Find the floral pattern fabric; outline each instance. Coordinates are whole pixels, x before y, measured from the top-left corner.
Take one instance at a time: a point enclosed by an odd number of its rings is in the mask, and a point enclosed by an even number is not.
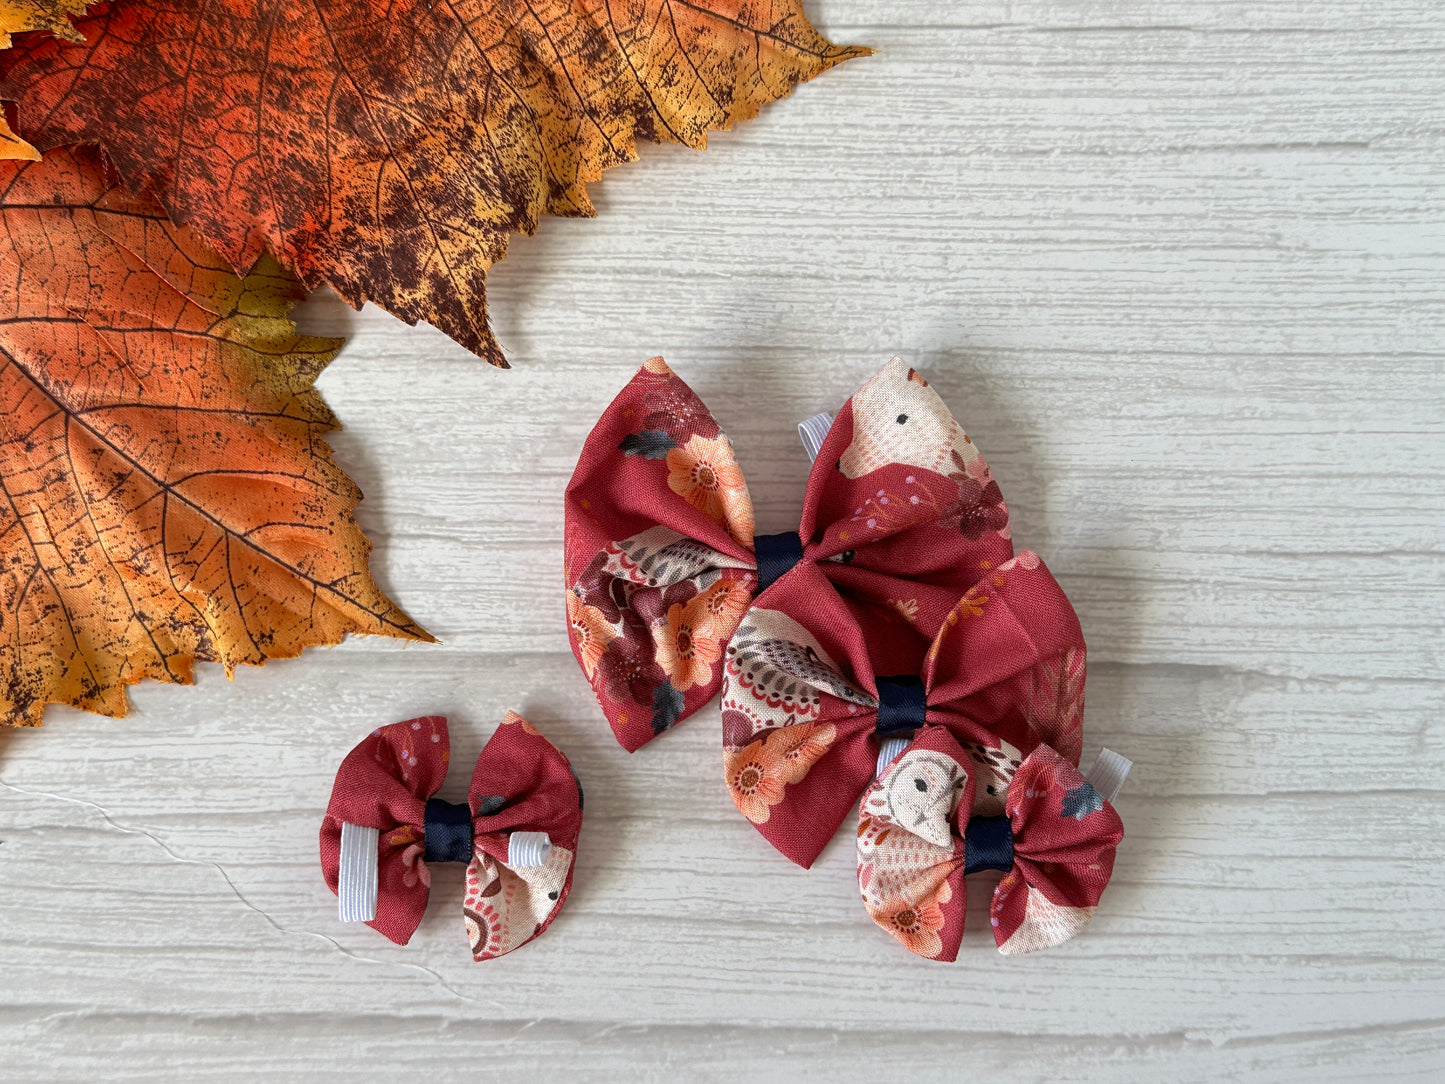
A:
[[[539,936],[556,918],[570,891],[582,816],[582,792],[567,758],[519,714],[509,712],[479,755],[469,790],[473,846],[467,874],[462,918],[476,961],[503,955]],[[430,716],[378,728],[350,752],[340,767],[320,835],[321,864],[326,883],[337,892],[342,822],[379,829],[377,914],[369,925],[397,943],[406,945],[424,915],[431,879],[425,858],[426,803],[442,785],[450,757],[446,718]],[[510,866],[509,843],[512,832],[545,832],[552,844],[541,866]]]
[[[873,921],[918,956],[945,961],[956,959],[965,920],[966,898],[963,881],[970,852],[965,838],[975,787],[972,759],[946,728],[931,725],[920,730],[908,747],[886,766],[861,801],[857,837],[858,881],[863,903]],[[990,921],[999,951],[1011,955],[1037,951],[1073,938],[1089,922],[1111,875],[1123,828],[1116,812],[1066,758],[1042,744],[1023,760],[1009,780],[1003,809],[1012,846],[1012,863],[995,889],[990,903]]]
[[[881,668],[849,609],[828,592],[795,597],[787,587],[767,595],[778,609],[757,605],[747,612],[728,649],[722,698],[725,782],[740,811],[775,848],[799,865],[810,866],[874,778],[879,753],[879,677],[897,676]],[[978,783],[971,810],[982,815],[1001,813],[1009,779],[1027,754],[1046,743],[1076,763],[1081,751],[1085,647],[1079,622],[1064,593],[1037,555],[1026,549],[998,566],[957,602],[911,675],[921,680],[926,722],[946,729],[967,753],[970,777]]]
[[[566,498],[567,623],[574,653],[621,745],[633,751],[709,702],[722,685],[724,653],[758,588],[754,507],[733,446],[697,395],[658,358],[647,361],[604,413],[582,449]],[[1007,509],[979,452],[927,381],[895,357],[840,409],[818,454],[804,494],[797,533],[803,557],[773,583],[763,597],[831,595],[851,614],[870,650],[897,672],[914,671],[958,600],[988,572],[1012,558]]]

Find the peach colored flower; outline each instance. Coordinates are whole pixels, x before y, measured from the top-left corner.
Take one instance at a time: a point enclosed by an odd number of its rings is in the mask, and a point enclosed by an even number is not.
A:
[[[779,757],[763,738],[741,749],[725,749],[725,780],[730,794],[740,812],[755,824],[765,823],[769,819],[771,806],[780,802],[784,795],[784,781]]]
[[[784,783],[791,784],[799,782],[806,776],[813,765],[826,753],[836,736],[835,727],[831,724],[796,724],[785,728],[771,735],[769,742],[778,758],[780,775]]]
[[[749,606],[751,597],[747,582],[741,580],[721,579],[697,596],[693,604],[699,607],[710,633],[722,640],[728,640]]]
[[[729,442],[721,433],[715,440],[694,434],[687,443],[669,451],[666,458],[669,487],[690,504],[724,526],[738,542],[751,546],[754,534],[754,516],[748,489]]]
[[[899,897],[892,897],[875,906],[865,899],[865,905],[876,922],[891,934],[911,952],[926,958],[936,958],[943,948],[940,932],[944,925],[944,915],[936,898],[920,903],[914,903]]]
[[[887,604],[906,620],[911,621],[916,618],[918,610],[918,602],[916,598],[905,599],[889,599]]]
[[[403,882],[406,887],[413,887],[419,882],[425,887],[430,888],[431,880],[429,869],[424,859],[425,848],[421,844],[413,843],[406,847],[402,854],[402,858],[405,869],[403,876]]]
[[[668,610],[664,621],[651,627],[657,650],[657,662],[669,677],[674,688],[680,692],[711,680],[713,664],[721,657],[723,642],[713,629],[706,614],[707,595],[698,595],[685,604],[673,604]]]
[[[616,636],[616,632],[599,609],[584,603],[572,592],[568,590],[566,598],[567,615],[580,661],[588,680],[593,677],[596,667],[608,645]]]

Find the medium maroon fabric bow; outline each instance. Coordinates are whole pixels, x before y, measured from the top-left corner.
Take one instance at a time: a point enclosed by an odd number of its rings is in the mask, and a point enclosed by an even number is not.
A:
[[[340,766],[320,834],[321,865],[328,886],[339,896],[343,920],[362,920],[398,944],[407,944],[425,912],[430,883],[429,862],[456,861],[468,863],[463,915],[476,961],[503,955],[539,936],[558,914],[570,890],[582,812],[582,791],[566,757],[522,717],[510,711],[479,755],[465,806],[434,798],[445,777],[450,755],[446,719],[435,715],[378,728],[350,752]]]
[[[988,868],[1004,872],[990,903],[991,922],[998,950],[1011,956],[1047,948],[1072,938],[1089,922],[1112,873],[1116,849],[1123,836],[1122,824],[1112,805],[1074,765],[1044,744],[1024,758],[1009,782],[1001,816],[972,816],[975,783],[972,760],[946,728],[928,725],[887,765],[860,804],[857,847],[859,888],[866,908],[875,922],[918,956],[945,961],[956,960],[967,906],[963,877]]]
[[[811,569],[777,586],[746,614],[728,649],[722,703],[725,782],[737,807],[769,842],[791,860],[806,867],[812,863],[878,773],[880,750],[888,740],[909,737],[929,723],[946,728],[971,758],[971,777],[979,782],[974,813],[998,814],[1012,770],[1039,744],[1048,744],[1075,763],[1081,754],[1086,651],[1078,619],[1062,589],[1036,554],[1026,550],[995,568],[953,605],[921,664],[902,674],[880,667],[857,620]]]
[[[806,579],[813,590],[835,594],[861,632],[882,673],[916,672],[929,645],[957,601],[983,574],[1012,557],[1007,509],[986,464],[936,393],[900,359],[892,359],[844,405],[826,433],[808,480],[797,531],[755,537],[752,500],[730,443],[702,402],[658,357],[643,366],[600,418],[583,449],[566,497],[567,607],[572,648],[620,742],[631,752],[703,705],[719,690],[722,653],[754,595],[766,600],[793,580]]]

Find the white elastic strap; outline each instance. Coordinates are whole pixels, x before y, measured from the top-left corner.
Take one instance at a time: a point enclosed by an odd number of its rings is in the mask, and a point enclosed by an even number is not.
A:
[[[1112,802],[1122,787],[1134,763],[1115,751],[1104,748],[1099,753],[1093,765],[1085,776],[1087,780],[1101,795],[1105,800]]]
[[[338,915],[341,922],[368,922],[376,919],[378,887],[379,829],[342,822],[338,876]]]
[[[893,737],[883,740],[880,744],[880,749],[876,766],[875,777],[881,775],[888,764],[908,746],[910,739],[899,737]]]
[[[534,868],[544,866],[553,847],[547,832],[514,832],[509,836],[508,859],[508,866],[515,868]]]
[[[832,425],[833,417],[830,413],[822,412],[798,424],[799,437],[810,460],[815,460]]]

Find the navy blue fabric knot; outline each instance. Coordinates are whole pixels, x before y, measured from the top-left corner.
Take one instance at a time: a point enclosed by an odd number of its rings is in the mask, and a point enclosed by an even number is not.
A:
[[[467,804],[454,804],[433,797],[426,802],[424,828],[425,858],[426,862],[470,862],[473,856],[473,831],[471,810]]]
[[[970,820],[965,831],[965,876],[988,868],[1005,872],[1013,867],[1013,843],[1010,817],[1005,816],[975,817]]]
[[[879,702],[875,734],[881,737],[898,736],[909,737],[926,723],[926,695],[921,679],[910,674],[891,677],[876,677]]]
[[[785,532],[776,534],[755,536],[754,545],[758,568],[758,594],[760,594],[785,573],[795,566],[803,557],[803,547],[799,535],[795,532]]]

